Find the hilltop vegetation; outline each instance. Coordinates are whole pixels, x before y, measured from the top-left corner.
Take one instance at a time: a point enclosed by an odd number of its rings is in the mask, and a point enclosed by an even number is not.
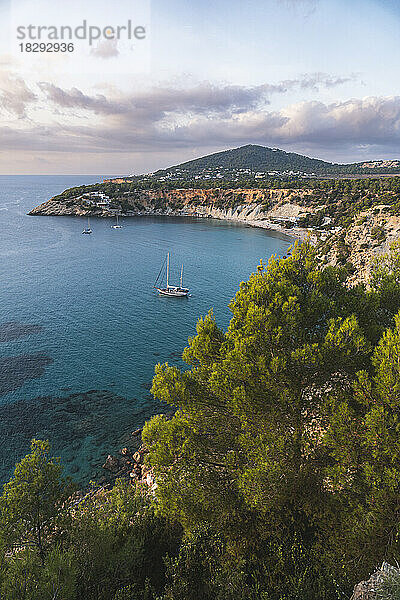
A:
[[[33,441],[31,454],[21,461],[0,499],[0,597],[6,600],[234,600],[342,600],[350,597],[352,587],[385,559],[393,564],[400,559],[398,501],[400,490],[399,408],[400,404],[400,246],[374,265],[368,290],[363,284],[349,288],[346,269],[323,264],[309,243],[294,247],[285,260],[274,257],[242,284],[230,306],[233,316],[227,331],[220,330],[211,313],[198,322],[197,333],[183,353],[188,370],[158,364],[151,392],[175,410],[173,418],[155,417],[146,425],[143,436],[158,486],[154,495],[141,486],[119,481],[112,489],[91,490],[84,498],[71,494],[71,484],[63,480],[59,463],[50,457],[48,443]]]
[[[389,174],[400,174],[400,160],[345,164],[330,163],[319,159],[311,158],[302,155],[255,145],[249,145],[238,148],[216,153],[151,173],[105,180],[101,183],[73,188],[66,190],[54,198],[67,200],[91,191],[102,191],[113,199],[127,193],[132,193],[148,189],[170,190],[178,188],[211,188],[216,187],[226,189],[232,188],[283,189],[299,188],[328,189],[338,183],[317,179],[325,176],[331,178],[343,176],[363,176],[368,178]],[[375,184],[368,182],[367,186]]]
[[[333,164],[322,160],[310,158],[294,153],[288,153],[282,150],[275,148],[274,149],[256,145],[247,145],[242,147],[230,150],[223,151],[183,163],[164,170],[157,171],[154,175],[159,175],[178,170],[194,174],[198,174],[207,170],[211,170],[220,168],[232,172],[236,170],[245,169],[255,172],[282,171],[288,171],[316,173],[334,172],[335,168],[340,170],[341,165]]]
[[[161,176],[173,173],[200,175],[207,172],[211,173],[231,174],[244,170],[255,173],[286,173],[291,172],[300,175],[343,175],[377,173],[400,173],[400,161],[372,161],[361,163],[337,164],[291,152],[286,152],[280,149],[248,144],[241,147],[216,153],[199,158],[162,170],[157,171],[154,176]]]
[[[336,225],[348,225],[354,216],[363,210],[379,204],[384,204],[389,206],[391,214],[397,214],[400,209],[400,177],[386,178],[320,180],[272,179],[256,182],[245,179],[238,181],[223,180],[215,188],[215,182],[200,181],[184,182],[156,182],[150,183],[139,178],[125,183],[100,183],[68,189],[56,196],[51,200],[63,202],[66,206],[73,199],[91,192],[102,192],[119,206],[139,200],[142,191],[173,191],[177,189],[211,189],[217,196],[219,190],[239,189],[270,190],[304,190],[308,194],[294,198],[302,205],[314,207],[323,205],[324,211],[320,216],[330,216]]]

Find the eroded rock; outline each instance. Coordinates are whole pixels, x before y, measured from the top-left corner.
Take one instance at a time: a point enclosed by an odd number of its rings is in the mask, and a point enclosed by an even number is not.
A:
[[[115,472],[119,470],[120,466],[118,458],[109,454],[104,464],[103,463],[103,468],[112,472]]]
[[[400,576],[400,570],[385,562],[384,562],[379,570],[373,573],[368,580],[358,583],[355,587],[351,600],[379,600],[379,589],[386,579],[393,576]]]

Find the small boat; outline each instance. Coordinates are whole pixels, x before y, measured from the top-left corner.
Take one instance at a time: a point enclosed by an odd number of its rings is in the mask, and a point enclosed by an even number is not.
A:
[[[111,226],[111,228],[118,229],[122,228],[122,225],[119,224],[119,217],[117,213],[116,218],[116,224]]]
[[[82,234],[91,234],[92,232],[92,231],[90,227],[89,215],[87,221],[87,226],[82,232]]]
[[[170,253],[167,253],[166,264],[166,287],[159,287],[157,284],[163,271],[165,260],[162,266],[159,274],[154,284],[154,288],[158,291],[159,295],[171,297],[187,297],[189,294],[189,289],[184,287],[183,286],[183,263],[181,268],[180,285],[178,286],[171,286],[169,283],[169,275],[170,257]]]

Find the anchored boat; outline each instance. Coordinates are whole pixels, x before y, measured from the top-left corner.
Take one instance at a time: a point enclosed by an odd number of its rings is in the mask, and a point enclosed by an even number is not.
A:
[[[91,234],[92,232],[92,231],[90,227],[89,215],[87,221],[87,226],[82,232],[82,234]]]
[[[169,284],[170,252],[167,253],[166,261],[164,261],[157,278],[154,284],[154,288],[158,291],[159,294],[163,296],[176,297],[187,297],[189,294],[189,289],[184,287],[183,286],[183,271],[184,267],[183,263],[181,269],[180,282],[180,286],[173,286]],[[165,262],[166,264],[166,287],[161,287],[157,285],[163,273]]]
[[[117,213],[116,218],[116,224],[111,226],[111,228],[118,229],[122,228],[122,225],[119,224],[119,217]]]

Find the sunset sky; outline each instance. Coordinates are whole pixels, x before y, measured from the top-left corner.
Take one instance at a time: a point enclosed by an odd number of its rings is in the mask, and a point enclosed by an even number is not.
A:
[[[115,5],[104,0],[80,2],[0,0],[0,174],[58,174],[129,174],[150,171],[205,154],[250,143],[271,146],[337,162],[349,162],[378,158],[400,158],[400,7],[395,0],[213,0],[153,0],[149,3],[121,0]],[[147,28],[145,41],[101,41],[90,46],[86,42],[72,54],[28,54],[17,49],[15,28],[22,20],[35,18],[35,23],[46,25],[53,18],[66,25],[79,25],[83,20],[100,25],[124,24],[128,19]]]

